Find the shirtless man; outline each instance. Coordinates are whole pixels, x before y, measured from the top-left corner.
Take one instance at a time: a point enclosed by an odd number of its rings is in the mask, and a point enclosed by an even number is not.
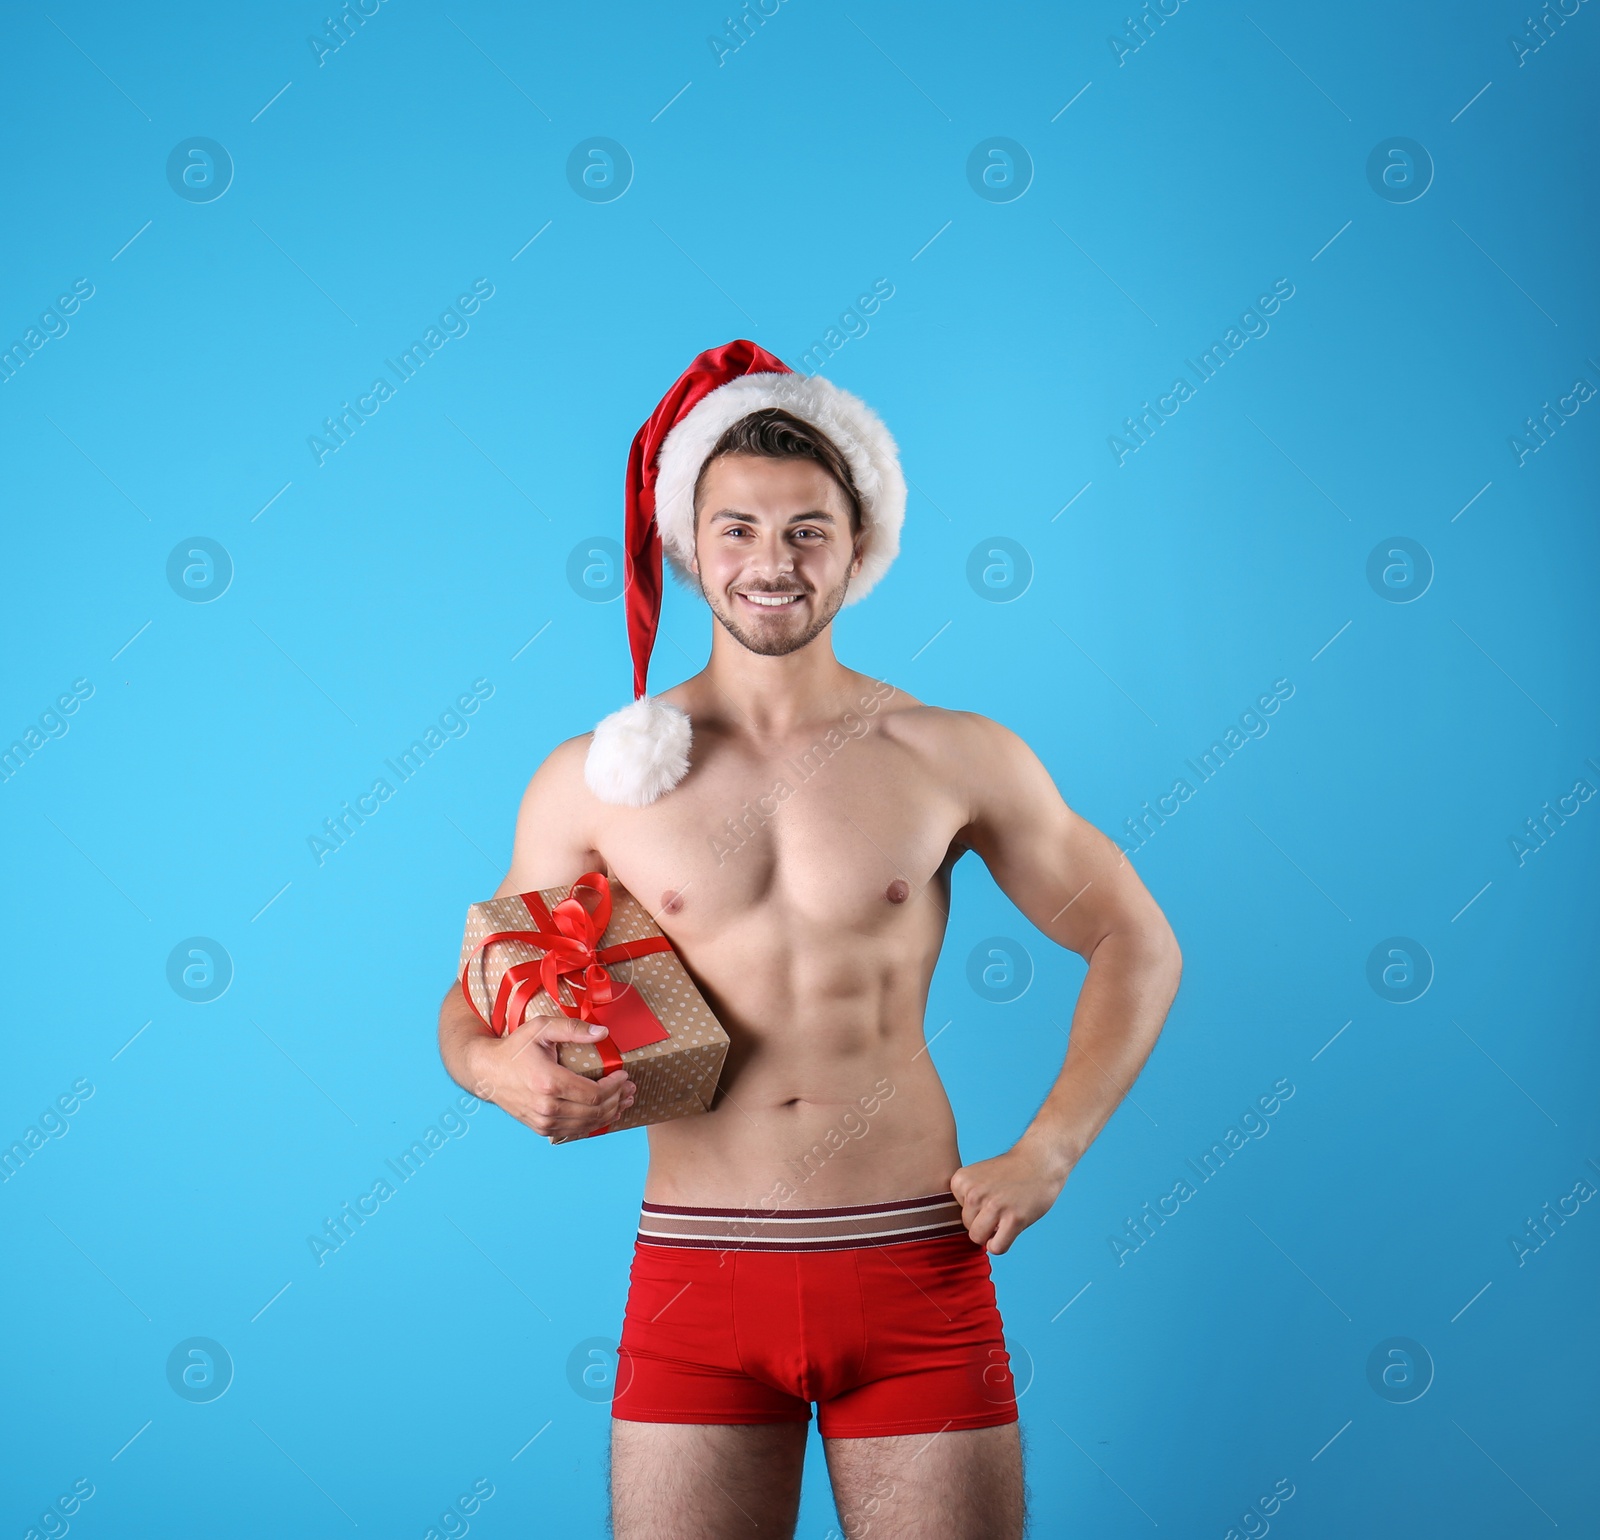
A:
[[[830,625],[880,534],[852,461],[798,413],[768,410],[740,423],[703,464],[677,554],[716,617],[708,667],[663,696],[693,721],[692,765],[679,786],[641,807],[600,800],[586,775],[591,734],[559,745],[531,779],[501,895],[569,883],[585,871],[602,870],[651,908],[732,1041],[712,1110],[655,1126],[612,1408],[613,1525],[619,1540],[793,1535],[810,1403],[815,1400],[841,1526],[849,1539],[1016,1540],[1024,1527],[1021,1446],[988,1263],[1048,1210],[1148,1057],[1178,986],[1180,953],[1164,917],[1116,846],[1068,809],[1036,756],[1010,731],[978,715],[937,709],[839,663]],[[924,1033],[924,1005],[947,922],[952,867],[970,850],[1041,933],[1088,959],[1063,1068],[1037,1114],[1010,1149],[967,1165]],[[602,1031],[562,1017],[530,1018],[503,1038],[493,1036],[453,988],[440,1015],[441,1056],[453,1077],[541,1134],[572,1138],[606,1126],[633,1102],[625,1069],[591,1083],[558,1065],[555,1045]]]

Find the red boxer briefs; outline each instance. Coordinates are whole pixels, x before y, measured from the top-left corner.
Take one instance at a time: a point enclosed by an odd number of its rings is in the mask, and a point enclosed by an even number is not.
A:
[[[894,1202],[817,1210],[714,1210],[645,1203],[635,1250],[611,1412],[620,1420],[696,1424],[756,1424],[809,1421],[814,1401],[823,1438],[877,1437],[996,1426],[1018,1420],[1015,1396],[986,1250],[967,1236],[956,1200],[947,1192]]]

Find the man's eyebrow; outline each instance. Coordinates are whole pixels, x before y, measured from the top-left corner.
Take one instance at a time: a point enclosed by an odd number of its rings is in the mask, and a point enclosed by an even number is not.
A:
[[[787,523],[792,524],[799,522],[826,522],[832,524],[838,523],[836,517],[824,508],[791,515]],[[708,515],[708,523],[719,520],[736,521],[751,521],[753,516],[737,509],[725,508]]]

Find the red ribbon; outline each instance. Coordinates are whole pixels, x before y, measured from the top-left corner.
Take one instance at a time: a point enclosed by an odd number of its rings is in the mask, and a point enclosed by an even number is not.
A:
[[[674,950],[664,935],[599,947],[611,916],[612,903],[609,880],[601,873],[590,871],[572,884],[567,897],[550,910],[537,891],[518,895],[537,929],[491,933],[468,959],[461,976],[461,991],[480,1019],[484,1018],[466,983],[474,959],[495,943],[517,941],[542,948],[543,957],[513,965],[502,976],[487,1024],[501,1036],[520,1025],[533,999],[542,991],[571,1019],[593,1022],[600,1019],[599,1012],[620,998],[608,965]],[[609,1026],[607,1035],[593,1042],[606,1073],[623,1067],[622,1053],[666,1037],[658,1022],[646,1012],[658,1035],[629,1022],[620,1034]],[[597,897],[592,911],[576,897],[584,889]]]

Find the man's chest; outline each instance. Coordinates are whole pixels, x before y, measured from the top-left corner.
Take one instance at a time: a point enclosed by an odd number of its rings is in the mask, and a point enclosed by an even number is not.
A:
[[[670,934],[712,937],[766,909],[781,911],[791,922],[827,929],[872,927],[925,889],[938,872],[966,818],[960,799],[934,768],[876,733],[857,739],[841,735],[761,756],[732,751],[710,753],[681,786],[649,809],[625,815],[602,833],[602,851],[616,878],[653,911]]]

